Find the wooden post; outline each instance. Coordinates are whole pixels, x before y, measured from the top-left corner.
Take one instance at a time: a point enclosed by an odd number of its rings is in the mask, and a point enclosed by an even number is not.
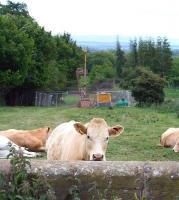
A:
[[[86,68],[87,56],[87,51],[88,50],[84,49],[84,77],[86,81],[86,73],[87,75],[86,70],[87,72]]]

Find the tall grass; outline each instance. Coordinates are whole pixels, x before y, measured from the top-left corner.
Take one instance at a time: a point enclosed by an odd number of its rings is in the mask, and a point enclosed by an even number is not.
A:
[[[166,88],[164,89],[165,95],[165,96],[168,100],[169,97],[169,99],[174,98],[174,99],[179,98],[179,88]]]

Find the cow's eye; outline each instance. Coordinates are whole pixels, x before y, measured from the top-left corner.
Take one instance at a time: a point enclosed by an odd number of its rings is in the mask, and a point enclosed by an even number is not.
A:
[[[106,137],[106,141],[110,140],[109,139],[109,137]]]
[[[87,134],[87,138],[90,139],[90,136],[88,135]]]

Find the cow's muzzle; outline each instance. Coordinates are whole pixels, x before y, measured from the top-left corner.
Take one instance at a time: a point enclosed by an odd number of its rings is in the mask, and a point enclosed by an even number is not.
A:
[[[97,153],[99,154],[93,154],[93,159],[92,157],[93,161],[102,161],[104,157],[104,155]]]

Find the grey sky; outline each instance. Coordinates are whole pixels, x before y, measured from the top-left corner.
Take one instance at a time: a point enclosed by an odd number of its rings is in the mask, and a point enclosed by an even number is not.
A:
[[[73,35],[106,35],[137,36],[150,36],[154,37],[159,36],[164,36],[175,39],[179,39],[179,30],[178,26],[179,18],[179,0],[19,0],[19,2],[23,2],[27,4],[31,16],[42,26],[44,26],[47,31],[51,31],[55,34],[59,33],[68,32]],[[3,4],[6,0],[0,0]],[[18,1],[14,0],[12,1],[16,2]]]

